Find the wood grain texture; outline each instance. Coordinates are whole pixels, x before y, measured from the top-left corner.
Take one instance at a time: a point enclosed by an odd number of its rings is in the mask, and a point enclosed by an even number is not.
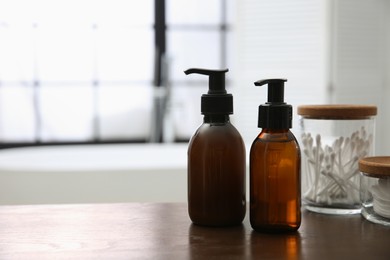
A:
[[[358,215],[352,216],[330,216],[303,211],[302,226],[297,233],[281,234],[263,234],[252,231],[247,217],[242,225],[230,228],[209,228],[196,226],[191,223],[188,217],[186,203],[132,203],[126,204],[42,205],[20,206],[0,206],[0,259],[333,259],[390,259],[390,228],[367,222]]]

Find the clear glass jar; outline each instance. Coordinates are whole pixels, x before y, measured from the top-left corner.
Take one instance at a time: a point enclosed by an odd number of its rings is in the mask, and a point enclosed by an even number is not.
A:
[[[300,120],[301,136],[299,140],[302,152],[302,171],[301,175],[302,185],[302,203],[308,210],[320,213],[335,214],[356,214],[360,213],[361,206],[359,194],[360,184],[360,176],[358,166],[358,159],[374,154],[375,117],[377,110],[376,106],[348,105],[307,105],[297,107]]]
[[[362,207],[361,212],[364,218],[374,223],[390,226],[390,156],[383,157],[368,157],[364,158],[359,161],[359,168],[361,172],[361,179],[360,196]]]

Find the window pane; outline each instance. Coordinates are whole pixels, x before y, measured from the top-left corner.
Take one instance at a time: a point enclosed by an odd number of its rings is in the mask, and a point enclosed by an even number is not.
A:
[[[100,137],[102,139],[121,139],[125,138],[130,139],[147,139],[150,135],[152,100],[152,87],[143,85],[138,86],[118,85],[103,85],[99,87],[99,113],[100,117],[99,121]]]
[[[0,23],[4,22],[11,25],[22,25],[26,26],[28,24],[29,26],[33,20],[34,22],[34,15],[36,11],[37,7],[37,2],[33,0],[7,0],[9,1],[2,0],[0,3]]]
[[[25,82],[32,81],[33,77],[33,69],[34,65],[33,58],[33,36],[32,32],[33,30],[31,26],[13,26],[5,23],[0,25],[0,80],[4,81]]]
[[[31,14],[32,18],[31,21],[39,25],[51,25],[54,27],[61,26],[65,26],[84,27],[88,26],[92,23],[93,15],[92,11],[95,7],[94,1],[90,0],[65,0],[67,1],[59,0],[26,0],[26,2],[31,2],[32,7]]]
[[[35,119],[33,105],[33,92],[31,87],[25,86],[0,86],[0,141],[10,142],[15,141],[32,141],[35,137]]]
[[[204,85],[176,85],[172,90],[172,98],[171,107],[173,122],[173,128],[174,136],[178,139],[189,139],[193,135],[195,130],[199,127],[203,120],[203,116],[201,114],[201,95],[207,93],[208,89],[207,80]]]
[[[90,0],[94,12],[96,12],[96,21],[98,25],[115,25],[124,26],[131,25],[150,26],[153,24],[154,14],[154,0],[143,0],[139,1],[129,0]],[[80,2],[79,0],[75,1]]]
[[[168,56],[171,66],[169,70],[173,80],[188,80],[188,76],[186,77],[183,71],[188,68],[193,67],[220,68],[220,39],[218,31],[169,31],[167,35],[168,49]]]
[[[225,35],[226,39],[226,43],[225,41],[226,47],[226,52],[225,57],[226,67],[229,68],[229,73],[228,71],[227,78],[229,78],[231,80],[234,75],[235,75],[237,67],[236,69],[235,65],[236,65],[234,52],[237,50],[236,47],[234,39],[235,35],[235,32],[233,31],[227,31]]]
[[[65,25],[87,26],[93,23],[101,24],[122,25],[151,25],[153,21],[153,0],[132,1],[130,0],[13,0],[3,1],[0,1],[0,18],[11,23],[36,23],[40,25],[45,24],[50,24],[54,26]]]
[[[129,80],[132,81],[151,81],[153,73],[153,35],[152,30],[145,30],[126,27],[104,28],[97,28],[97,48],[98,52],[97,56],[98,64],[98,71],[99,79],[105,81]]]
[[[220,1],[215,0],[209,1],[211,0],[166,0],[166,7],[167,13],[166,15],[168,24],[219,24],[221,20],[221,16]]]
[[[226,22],[230,25],[234,24],[235,23],[237,12],[236,14],[236,9],[239,4],[240,3],[235,0],[223,0],[221,1],[225,1],[226,5]]]
[[[38,79],[45,81],[87,81],[91,82],[93,78],[94,54],[92,32],[93,32],[92,28],[82,28],[78,29],[70,27],[52,27],[48,25],[38,26],[36,30],[37,38],[36,49],[37,47],[37,63]]]
[[[39,97],[40,105],[39,110],[41,114],[41,137],[43,141],[61,141],[68,140],[72,141],[81,140],[90,140],[93,135],[93,90],[92,86],[84,85],[72,85],[48,86],[43,84],[39,89]]]

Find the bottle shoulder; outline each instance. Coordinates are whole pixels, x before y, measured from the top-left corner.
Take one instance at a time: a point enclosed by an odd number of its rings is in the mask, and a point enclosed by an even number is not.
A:
[[[196,131],[192,137],[190,141],[190,147],[195,144],[198,145],[203,145],[207,146],[216,145],[236,145],[238,144],[243,146],[244,144],[243,140],[239,132],[230,122],[227,122],[222,124],[220,123],[216,124],[212,123],[203,123]]]
[[[256,150],[280,149],[286,149],[291,152],[295,153],[294,151],[300,154],[300,148],[297,140],[293,134],[290,130],[283,132],[277,132],[275,133],[262,131],[255,139],[252,144],[251,148],[251,152],[254,152]]]
[[[208,137],[206,136],[214,137],[215,135],[219,135],[230,136],[228,135],[237,136],[241,136],[237,129],[229,122],[225,122],[227,123],[203,123],[196,131],[193,137],[197,136]]]

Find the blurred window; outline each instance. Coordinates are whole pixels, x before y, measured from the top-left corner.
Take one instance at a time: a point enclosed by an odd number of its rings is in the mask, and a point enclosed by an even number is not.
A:
[[[0,142],[80,142],[120,140],[133,141],[148,141],[152,125],[154,50],[154,0],[148,0],[1,0],[0,8]],[[196,124],[201,121],[199,114],[200,93],[205,91],[204,80],[196,80],[188,84],[182,71],[191,66],[217,68],[226,67],[228,23],[226,13],[228,1],[220,0],[211,1],[203,0],[166,0],[166,22],[168,73],[172,96],[170,104],[170,128],[175,140],[188,140]]]

